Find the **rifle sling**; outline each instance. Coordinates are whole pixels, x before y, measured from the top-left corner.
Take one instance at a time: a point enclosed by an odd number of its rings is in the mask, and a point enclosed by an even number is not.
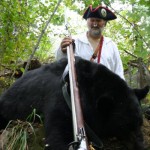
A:
[[[100,63],[100,59],[101,59],[101,52],[102,52],[103,41],[104,41],[104,38],[103,35],[101,36],[100,41],[96,49],[95,50],[90,60],[92,63],[97,58],[97,63],[99,64]],[[97,57],[98,57],[98,58]]]
[[[96,148],[101,149],[103,148],[103,144],[99,137],[95,134],[93,130],[89,127],[85,121],[84,120],[85,127],[87,134],[90,139],[90,144],[92,144],[92,146]],[[68,93],[67,86],[68,88],[68,84],[65,80],[66,74],[67,76],[66,70],[67,72],[67,66],[63,74],[62,78],[64,85],[63,84],[62,89],[63,95],[67,104],[71,111],[71,99]]]

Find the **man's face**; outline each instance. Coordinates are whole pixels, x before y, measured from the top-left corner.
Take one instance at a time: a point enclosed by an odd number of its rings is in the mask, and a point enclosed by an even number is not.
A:
[[[94,18],[88,18],[87,21],[87,26],[89,31],[91,35],[95,37],[100,36],[106,24],[106,21],[104,19]]]

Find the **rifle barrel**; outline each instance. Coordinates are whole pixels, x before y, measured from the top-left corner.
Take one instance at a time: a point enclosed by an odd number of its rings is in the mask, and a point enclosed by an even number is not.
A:
[[[87,142],[86,137],[84,126],[83,115],[81,105],[80,99],[78,86],[77,83],[77,79],[75,65],[75,60],[74,56],[73,47],[71,43],[67,48],[68,65],[69,69],[70,88],[71,96],[71,103],[72,113],[73,123],[74,139],[76,141],[80,141],[80,145],[78,150],[88,150]],[[80,140],[81,138],[81,142]]]

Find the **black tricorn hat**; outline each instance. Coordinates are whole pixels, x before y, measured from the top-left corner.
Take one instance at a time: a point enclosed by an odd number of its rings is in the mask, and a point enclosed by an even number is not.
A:
[[[91,17],[95,18],[99,18],[103,19],[107,21],[116,19],[117,18],[115,14],[110,10],[106,7],[104,7],[100,5],[98,7],[94,8],[92,8],[92,5],[90,5],[85,12],[83,16],[84,19],[93,18]]]

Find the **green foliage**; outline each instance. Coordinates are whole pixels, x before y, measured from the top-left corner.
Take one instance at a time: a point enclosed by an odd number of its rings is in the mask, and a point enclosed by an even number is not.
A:
[[[107,25],[107,29],[105,34],[114,39],[117,44],[119,49],[121,53],[121,55],[125,68],[129,67],[128,66],[127,63],[131,60],[135,58],[127,53],[125,52],[127,51],[129,52],[138,58],[138,57],[142,58],[145,62],[148,62],[149,58],[148,57],[150,54],[150,41],[149,39],[150,35],[149,31],[150,29],[149,20],[149,16],[148,18],[150,11],[147,2],[141,1],[139,2],[135,0],[133,0],[127,1],[125,0],[121,2],[128,7],[125,9],[117,11],[120,13],[116,16],[118,16],[118,19],[114,21]],[[111,32],[108,31],[111,29]]]
[[[34,122],[38,119],[42,124],[43,122],[41,116],[36,113],[36,109],[33,109],[32,113],[28,116],[26,120],[29,122],[35,123]]]
[[[27,59],[30,55],[33,48],[36,43],[38,38],[37,38],[41,32],[49,16],[53,11],[54,7],[46,6],[37,0],[22,1],[14,0],[13,2],[10,0],[5,1],[1,0],[0,10],[1,14],[0,19],[0,59],[1,63],[10,65],[10,67],[16,69],[10,63],[11,60],[17,64],[19,60],[23,61]],[[49,37],[48,36],[46,32],[45,35],[48,38],[43,38],[42,42],[43,44],[49,40],[49,44],[46,44],[47,48],[50,52],[50,46],[51,46]],[[39,47],[43,50],[44,50],[41,46]],[[55,20],[52,22],[56,22]]]
[[[69,19],[70,30],[72,34],[80,33],[82,31],[86,30],[81,23],[83,20],[81,19],[84,12],[87,6],[91,4],[95,7],[100,4],[105,4],[109,7],[116,12],[118,19],[107,24],[105,35],[113,39],[117,44],[120,51],[122,60],[126,69],[128,67],[127,63],[134,58],[126,52],[126,50],[137,57],[141,57],[147,64],[149,58],[150,52],[150,17],[149,19],[150,11],[150,4],[148,0],[115,0],[98,1],[86,0],[63,0],[59,6],[57,11],[51,21],[45,33],[41,40],[37,51],[36,52],[34,57],[36,57],[43,62],[47,61],[52,54],[53,56],[54,45],[58,45],[57,41],[58,42],[60,38],[64,37],[64,27],[65,17],[64,15],[67,8],[77,13],[76,15],[72,14],[68,14],[69,16],[68,21]],[[5,65],[12,70],[16,71],[16,67],[19,62],[27,60],[31,54],[46,23],[49,18],[53,13],[56,6],[59,0],[20,0],[0,0],[0,13],[1,11],[0,20],[0,63]],[[76,21],[72,22],[73,17]],[[114,3],[119,5],[113,5]],[[0,70],[2,70],[1,65]]]

